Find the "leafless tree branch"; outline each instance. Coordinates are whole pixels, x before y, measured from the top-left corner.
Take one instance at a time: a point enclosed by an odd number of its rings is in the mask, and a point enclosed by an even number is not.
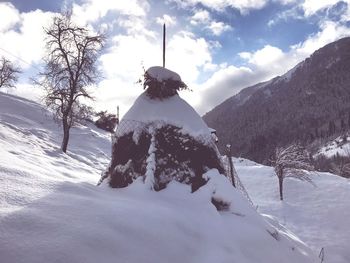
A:
[[[56,16],[50,27],[44,28],[46,35],[46,46],[45,67],[44,71],[39,73],[38,77],[35,83],[44,88],[46,94],[44,99],[47,107],[54,111],[55,119],[61,120],[64,134],[61,149],[66,153],[69,137],[69,130],[75,122],[85,117],[91,109],[81,103],[81,99],[92,99],[91,94],[87,91],[86,87],[95,83],[98,79],[100,74],[96,66],[96,61],[105,41],[104,35],[90,35],[90,32],[85,28],[74,25],[71,20],[69,14]]]
[[[0,60],[0,88],[14,88],[16,83],[18,79],[18,76],[21,72],[20,68],[13,65],[13,63],[9,60],[4,57],[1,57]]]

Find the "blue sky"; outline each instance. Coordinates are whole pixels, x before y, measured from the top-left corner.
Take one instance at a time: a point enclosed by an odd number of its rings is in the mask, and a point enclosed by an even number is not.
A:
[[[181,95],[202,114],[239,91],[243,88],[285,73],[317,49],[340,38],[350,35],[350,0],[343,1],[333,0],[167,0],[163,1],[149,0],[66,0],[58,1],[36,0],[16,0],[8,2],[0,0],[0,15],[2,22],[0,26],[0,55],[4,55],[22,66],[23,72],[18,89],[10,91],[26,97],[37,99],[41,96],[41,91],[31,86],[30,79],[41,68],[44,51],[44,45],[42,28],[48,25],[55,14],[68,8],[73,10],[73,18],[77,24],[88,26],[91,30],[104,32],[108,35],[107,44],[98,62],[104,78],[91,89],[96,99],[94,105],[97,109],[114,111],[119,104],[123,115],[143,89],[134,83],[142,73],[142,68],[161,64],[161,25],[164,21],[167,25],[167,67],[179,73],[187,84],[192,88],[193,92],[185,92]]]

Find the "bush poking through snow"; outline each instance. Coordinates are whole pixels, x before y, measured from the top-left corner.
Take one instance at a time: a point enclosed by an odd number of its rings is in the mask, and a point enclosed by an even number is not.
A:
[[[99,128],[112,133],[113,131],[114,133],[115,128],[118,123],[118,119],[116,115],[114,114],[107,113],[107,111],[102,111],[96,114],[99,118],[95,121],[95,125]]]

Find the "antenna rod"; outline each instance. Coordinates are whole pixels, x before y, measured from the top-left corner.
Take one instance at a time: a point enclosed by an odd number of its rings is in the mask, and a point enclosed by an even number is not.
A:
[[[164,22],[163,27],[163,66],[165,69],[165,47],[166,31],[166,27]]]

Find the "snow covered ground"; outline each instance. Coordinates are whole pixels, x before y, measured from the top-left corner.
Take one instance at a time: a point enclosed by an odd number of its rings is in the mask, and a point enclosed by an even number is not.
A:
[[[52,119],[51,115],[37,103],[0,92],[0,179],[1,183],[0,194],[0,214],[13,212],[22,208],[33,201],[51,192],[63,182],[84,182],[96,184],[96,176],[107,165],[110,148],[110,135],[99,130],[92,125],[72,128],[68,154],[63,154],[60,149],[62,135],[58,126]]]
[[[240,159],[235,159],[235,167],[252,200],[257,207],[260,213],[267,214],[274,217],[283,225],[295,233],[315,251],[320,252],[324,247],[324,262],[335,263],[345,263],[350,262],[350,232],[349,228],[350,208],[350,180],[328,173],[317,173],[312,176],[315,186],[308,183],[299,181],[292,178],[287,178],[284,183],[285,199],[283,202],[279,201],[278,183],[277,178],[273,172],[273,168],[261,165],[248,160]]]
[[[350,152],[350,138],[349,136],[345,137],[347,138],[345,142],[344,141],[344,136],[340,136],[330,141],[325,145],[319,149],[315,155],[319,155],[321,154],[327,157],[327,158],[331,158],[337,155],[338,154],[341,156],[349,156]]]
[[[110,135],[91,126],[73,127],[67,155],[60,151],[61,132],[48,113],[39,104],[20,98],[0,93],[0,262],[12,263],[63,262],[220,262],[274,263],[319,262],[316,255],[321,247],[325,247],[326,258],[324,262],[335,263],[349,262],[349,255],[345,248],[350,243],[345,222],[349,216],[349,181],[325,173],[315,180],[318,188],[292,181],[286,183],[286,201],[282,203],[278,201],[275,178],[270,176],[271,168],[242,162],[237,169],[253,200],[259,207],[259,212],[271,214],[314,248],[313,252],[289,230],[280,224],[272,216],[261,217],[229,183],[213,169],[205,175],[210,181],[193,195],[188,186],[173,182],[166,189],[159,192],[150,191],[140,179],[125,189],[112,189],[104,185],[96,187],[101,173],[108,163],[110,151]],[[219,212],[211,202],[212,197],[229,205],[228,210]]]

